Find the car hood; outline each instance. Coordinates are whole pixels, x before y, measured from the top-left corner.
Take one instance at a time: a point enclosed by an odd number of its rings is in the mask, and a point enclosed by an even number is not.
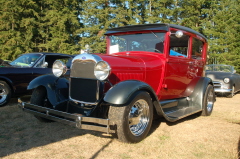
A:
[[[206,74],[206,76],[210,78],[214,81],[218,81],[221,80],[221,82],[224,78],[228,77],[231,77],[232,75],[232,73],[228,72],[223,72],[211,71],[207,71]]]
[[[99,55],[104,61],[108,62],[111,67],[111,71],[110,80],[113,84],[121,81],[128,80],[136,80],[143,81],[150,84],[152,88],[156,91],[158,90],[160,80],[164,65],[164,60],[162,55],[150,53],[145,53],[131,52],[129,55],[125,53],[118,54],[112,55]]]

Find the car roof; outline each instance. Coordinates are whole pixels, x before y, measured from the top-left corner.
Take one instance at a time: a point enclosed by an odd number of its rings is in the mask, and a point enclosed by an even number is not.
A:
[[[149,24],[133,25],[125,26],[121,27],[108,29],[106,33],[105,34],[105,35],[108,34],[124,32],[130,31],[143,30],[162,30],[169,31],[170,28],[174,28],[189,32],[193,33],[205,39],[206,40],[208,39],[205,36],[198,32],[190,28],[174,24],[161,23],[157,23],[155,24]]]

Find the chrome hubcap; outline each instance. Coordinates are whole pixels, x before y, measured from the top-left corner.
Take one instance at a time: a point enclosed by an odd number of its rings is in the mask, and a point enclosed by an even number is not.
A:
[[[5,89],[4,90],[4,86],[0,85],[0,103],[1,103],[6,100],[7,96],[7,93]]]
[[[207,111],[210,112],[211,112],[211,111],[213,107],[214,102],[214,98],[213,89],[211,89],[208,94],[207,99]]]
[[[140,99],[141,100],[136,101],[132,107],[129,113],[129,126],[131,133],[135,136],[140,136],[144,132],[147,127],[149,123],[149,117],[150,115],[149,111],[149,107],[148,103],[144,100]]]

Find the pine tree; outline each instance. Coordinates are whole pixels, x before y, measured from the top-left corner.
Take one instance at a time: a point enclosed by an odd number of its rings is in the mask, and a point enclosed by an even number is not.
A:
[[[204,32],[207,36],[209,40],[209,44],[210,62],[226,64],[234,65],[237,69],[239,73],[240,72],[240,68],[239,64],[240,60],[239,47],[240,47],[239,43],[240,39],[239,32],[239,28],[240,20],[238,14],[239,16],[239,0],[234,1],[230,0],[220,1],[216,0],[212,2],[210,10],[209,8],[208,17],[204,27]]]
[[[36,42],[38,47],[40,51],[53,52],[58,52],[63,53],[74,54],[78,53],[80,48],[77,44],[79,40],[79,37],[77,31],[81,25],[78,18],[79,12],[79,1],[73,0],[61,0],[63,1],[50,0],[46,1],[42,0],[43,1],[37,1],[40,7],[38,23],[39,27],[38,32],[39,33]]]
[[[15,58],[19,55],[24,53],[33,52],[58,52],[62,53],[75,54],[79,52],[78,42],[80,38],[76,30],[80,28],[81,24],[78,17],[80,13],[81,7],[80,9],[81,0],[63,0],[55,1],[51,0],[47,1],[41,0],[18,0],[20,1],[12,0],[6,1],[0,0],[0,45],[0,58],[11,60]]]
[[[0,54],[1,52],[0,58],[7,59],[11,59],[15,58],[20,54],[27,52],[31,52],[32,51],[33,43],[31,40],[33,37],[35,25],[35,21],[37,14],[34,9],[36,8],[36,4],[31,0],[23,0],[19,1],[11,0],[7,1],[1,0],[0,3],[0,11],[1,9],[0,16],[1,16],[0,21],[0,31],[1,29],[0,38]]]

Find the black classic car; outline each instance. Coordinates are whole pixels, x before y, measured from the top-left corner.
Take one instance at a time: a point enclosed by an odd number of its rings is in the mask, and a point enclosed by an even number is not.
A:
[[[231,98],[235,95],[234,94],[240,90],[240,75],[236,73],[236,71],[234,68],[234,66],[221,64],[212,64],[206,66],[206,76],[212,79],[214,84],[214,89],[217,95],[219,94],[220,95],[224,94],[227,96],[225,97]]]
[[[27,88],[28,85],[30,81],[31,81],[35,78],[41,75],[48,74],[52,74],[52,66],[55,60],[61,59],[62,61],[66,61],[66,62],[73,57],[72,55],[56,53],[46,53],[40,52],[42,53],[31,53],[23,54],[13,61],[11,62],[0,60],[0,106],[4,106],[5,105],[9,102],[10,98],[15,96],[15,97],[24,95],[31,94]]]

